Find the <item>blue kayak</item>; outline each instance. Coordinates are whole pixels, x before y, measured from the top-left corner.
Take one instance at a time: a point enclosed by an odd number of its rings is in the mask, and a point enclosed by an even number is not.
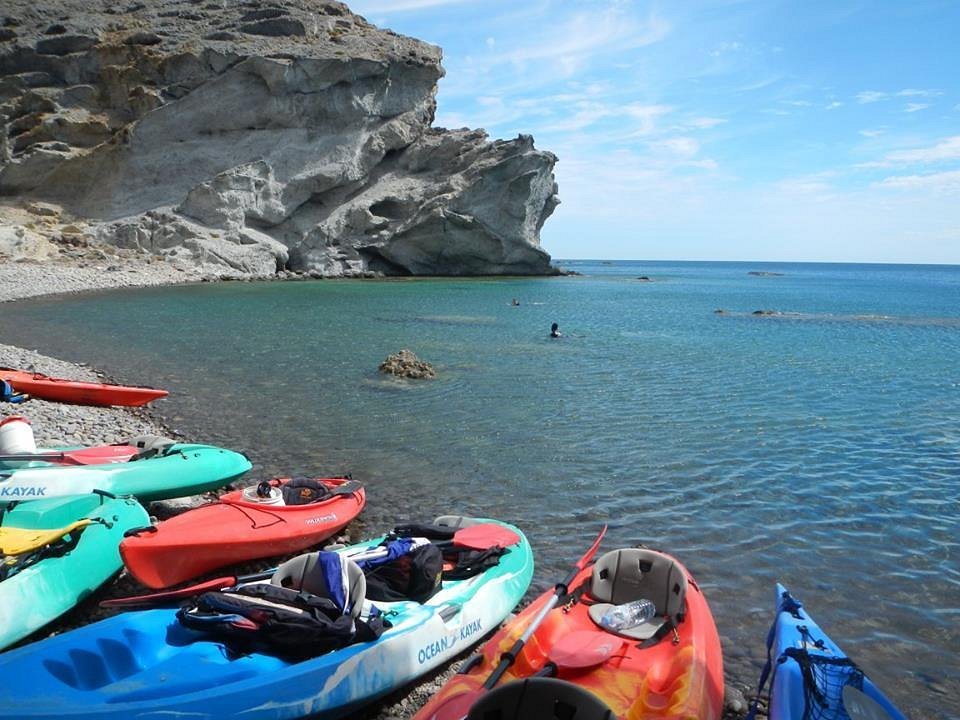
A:
[[[404,685],[456,657],[498,626],[522,598],[533,576],[533,558],[529,543],[516,528],[500,522],[445,516],[436,524],[452,527],[468,527],[470,523],[515,532],[515,538],[495,565],[464,579],[444,579],[438,592],[421,603],[409,599],[374,603],[391,623],[377,639],[359,642],[299,662],[258,651],[237,652],[235,648],[177,620],[177,610],[168,608],[127,612],[79,629],[0,655],[0,718],[24,720],[112,719],[165,720],[184,717],[193,720],[239,717],[251,720],[276,720],[316,716],[326,719],[348,716],[358,707]],[[375,553],[382,537],[335,551],[347,559]],[[367,606],[363,591],[351,601]]]
[[[777,584],[776,619],[768,637],[769,660],[761,677],[759,696],[768,677],[772,676],[769,700],[769,720],[907,720],[904,716],[874,683],[808,615],[801,602],[792,597],[784,586]]]

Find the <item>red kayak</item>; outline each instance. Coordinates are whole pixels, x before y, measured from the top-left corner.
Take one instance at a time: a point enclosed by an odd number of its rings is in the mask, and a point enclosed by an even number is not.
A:
[[[76,404],[104,406],[143,406],[150,402],[168,396],[168,391],[143,387],[125,386],[91,382],[76,381],[51,377],[38,373],[28,372],[7,368],[0,368],[0,380],[6,380],[17,392],[45,400]]]
[[[361,483],[342,478],[276,479],[221,496],[218,501],[186,512],[150,527],[136,531],[120,543],[120,553],[129,572],[144,585],[157,589],[172,586],[220,567],[250,560],[294,553],[315,545],[339,532],[359,514],[366,502],[365,492]]]
[[[431,699],[415,716],[413,720],[456,720],[494,717],[513,718],[566,717],[607,718],[614,720],[720,720],[723,711],[724,681],[720,640],[709,608],[701,590],[687,570],[672,556],[651,549],[627,548],[606,553],[592,566],[580,570],[564,588],[570,591],[557,603],[555,591],[547,591],[497,632]],[[608,613],[642,598],[654,605],[654,616],[633,627],[614,630],[603,624]],[[567,714],[548,712],[561,705]]]

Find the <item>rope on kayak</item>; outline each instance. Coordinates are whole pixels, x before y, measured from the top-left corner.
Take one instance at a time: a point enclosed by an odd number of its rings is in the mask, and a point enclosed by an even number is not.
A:
[[[803,678],[804,698],[805,706],[803,720],[850,720],[850,715],[845,711],[842,695],[844,687],[851,685],[862,692],[864,675],[854,662],[848,658],[829,657],[817,654],[811,654],[804,648],[787,648],[777,662],[781,664],[789,659],[798,663]]]
[[[774,663],[771,655],[779,613],[786,612],[796,619],[804,619],[800,612],[803,604],[788,593],[784,592],[776,615],[767,637],[767,661],[761,673],[756,694],[745,720],[755,720],[760,700],[768,680],[772,689],[778,667],[789,661],[797,662],[803,679],[804,709],[802,720],[852,720],[844,707],[842,692],[845,686],[851,685],[862,692],[864,673],[850,658],[831,657],[820,654],[811,654],[807,648],[826,652],[825,641],[813,637],[806,625],[798,625],[796,629],[800,633],[802,647],[792,647],[784,650]],[[768,709],[770,697],[769,690],[766,696]]]

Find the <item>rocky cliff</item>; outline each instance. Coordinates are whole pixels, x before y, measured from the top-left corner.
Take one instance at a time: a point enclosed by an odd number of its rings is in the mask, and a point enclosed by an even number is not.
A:
[[[149,253],[172,262],[214,263],[242,273],[267,274],[283,269],[329,276],[364,274],[542,274],[552,272],[548,254],[539,247],[539,230],[558,202],[552,170],[557,157],[535,149],[531,137],[490,142],[483,131],[432,129],[437,81],[443,76],[440,48],[374,27],[340,3],[317,0],[230,1],[226,0],[6,0],[0,14],[0,202],[7,206],[5,233],[23,212],[46,215],[48,220],[14,227],[19,248],[30,246],[31,234],[55,235],[67,221],[86,243]]]

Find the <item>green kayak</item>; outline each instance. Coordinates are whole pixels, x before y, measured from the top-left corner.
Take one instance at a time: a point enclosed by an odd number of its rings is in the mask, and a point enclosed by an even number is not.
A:
[[[251,469],[251,463],[244,455],[215,446],[175,443],[164,438],[151,438],[148,444],[107,446],[76,451],[39,451],[34,454],[0,456],[0,502],[89,493],[98,490],[118,495],[134,495],[143,502],[191,495],[222,487]]]
[[[119,571],[123,567],[118,547],[127,530],[149,524],[148,514],[132,497],[116,498],[98,492],[84,495],[51,498],[19,503],[5,503],[0,514],[0,648],[10,645],[42,627],[73,607]]]

